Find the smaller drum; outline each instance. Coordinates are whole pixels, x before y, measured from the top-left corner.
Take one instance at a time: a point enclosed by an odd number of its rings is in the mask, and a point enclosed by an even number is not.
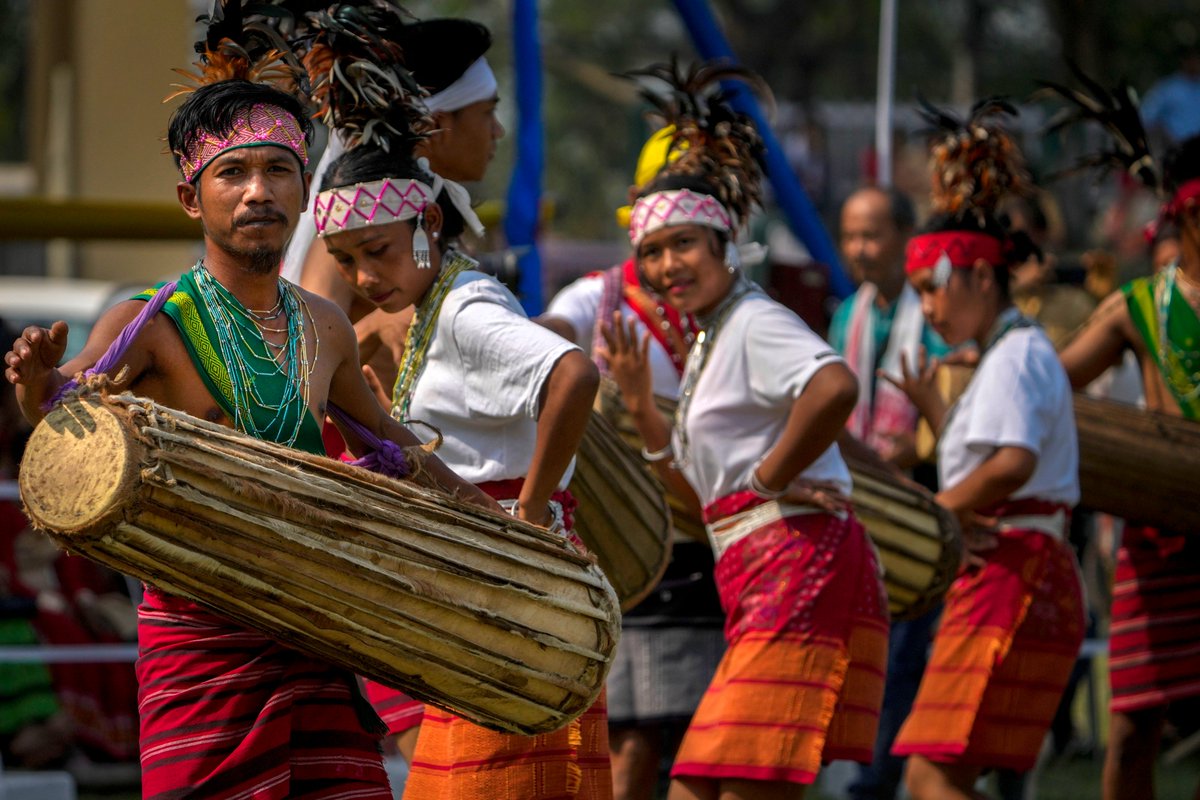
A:
[[[603,378],[596,400],[595,410],[616,429],[624,441],[637,453],[645,445],[623,403],[615,382],[608,378]],[[703,521],[687,500],[679,497],[667,488],[663,488],[671,513],[673,529],[676,536],[708,544],[709,540]],[[655,399],[658,410],[669,419],[673,419],[676,401],[656,395]],[[653,466],[639,459],[640,466],[657,485],[663,487]]]
[[[129,395],[106,397],[89,395],[70,399],[53,409],[33,432],[20,469],[21,495],[33,524],[67,548],[213,610],[279,641],[493,729],[528,734],[557,730],[591,706],[600,693],[619,638],[620,622],[614,591],[596,565],[562,536],[458,501],[449,496],[336,461],[254,438]]]
[[[651,592],[662,577],[670,558],[671,515],[660,484],[646,472],[644,463],[604,418],[593,411],[577,454],[576,469],[569,489],[578,502],[574,531],[596,557],[600,567],[617,593],[622,611],[629,611]]]
[[[869,465],[847,459],[853,478],[852,507],[873,542],[879,555],[892,619],[901,620],[916,618],[930,611],[940,602],[956,576],[961,558],[962,542],[957,519],[920,487],[903,484],[887,473]]]

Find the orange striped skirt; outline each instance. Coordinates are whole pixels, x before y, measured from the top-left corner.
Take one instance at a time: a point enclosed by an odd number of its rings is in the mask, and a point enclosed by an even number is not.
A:
[[[530,736],[502,733],[483,728],[439,709],[426,706],[404,794],[405,800],[612,800],[612,788],[605,699],[603,692],[597,702],[579,718],[555,732]]]
[[[949,589],[932,654],[912,709],[892,748],[893,755],[919,755],[936,762],[1022,770],[1032,769],[1082,644],[1085,626],[1081,587],[1073,553],[1063,541],[1035,530],[1011,529],[1000,532],[998,548],[988,553],[985,567],[965,569]]]
[[[850,515],[845,519],[821,513],[776,517],[728,547],[717,562],[716,579],[727,618],[726,635],[730,645],[689,726],[672,771],[672,776],[812,783],[824,762],[840,759],[870,762],[886,672],[888,624],[876,559],[861,525]],[[725,517],[758,505],[752,494],[742,493],[722,499],[705,511],[709,519]]]

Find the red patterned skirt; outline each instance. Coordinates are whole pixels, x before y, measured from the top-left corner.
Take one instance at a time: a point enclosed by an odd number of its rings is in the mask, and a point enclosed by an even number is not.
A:
[[[1200,695],[1200,537],[1127,524],[1124,532],[1116,569],[1110,638],[1110,677],[1112,689],[1112,712],[1130,712],[1164,705],[1177,700]]]
[[[891,752],[896,755],[919,755],[936,762],[1022,770],[1032,769],[1085,636],[1082,591],[1074,555],[1065,541],[1034,529],[1010,528],[999,532],[997,548],[987,553],[984,568],[964,567],[948,592],[929,662],[910,715],[901,729]],[[1037,501],[1019,501],[1001,510],[1000,516],[1043,514],[1049,509]]]
[[[191,602],[148,588],[139,611],[139,659],[136,666],[139,683],[140,734],[143,797],[149,800],[185,797],[261,800],[301,798],[390,800],[391,794],[381,758],[378,731],[368,729],[374,715],[358,693],[353,676],[247,630]]]
[[[717,559],[715,577],[726,619],[727,651],[690,724],[675,761],[672,776],[813,783],[822,763],[842,759],[870,762],[883,692],[887,653],[888,621],[878,562],[862,527],[852,515],[842,517],[821,513],[780,513],[748,491],[723,497],[704,510],[709,525],[741,520],[742,534]],[[754,511],[750,518],[734,516]]]

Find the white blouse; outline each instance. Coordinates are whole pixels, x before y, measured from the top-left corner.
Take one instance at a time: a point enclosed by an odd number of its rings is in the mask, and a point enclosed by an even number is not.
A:
[[[496,278],[470,270],[459,276],[444,300],[426,358],[426,366],[417,381],[409,408],[409,418],[430,424],[442,432],[445,442],[436,454],[462,478],[473,483],[526,477],[536,446],[539,395],[558,359],[579,348],[529,319],[514,296]],[[426,442],[434,438],[433,432],[413,424],[412,431]],[[573,459],[559,483],[561,489],[569,484],[574,469]]]
[[[587,353],[593,353],[596,317],[603,296],[604,278],[600,275],[582,277],[565,287],[552,300],[546,311],[546,315],[559,317],[569,322],[576,332],[577,341]],[[649,354],[653,393],[659,396],[674,399],[678,397],[679,375],[668,351],[656,338],[650,337]],[[646,328],[628,301],[623,296],[618,310],[628,319],[633,318],[639,338],[645,333]]]
[[[964,393],[950,410],[938,447],[939,481],[944,490],[960,483],[1000,447],[1017,446],[1032,452],[1037,458],[1037,465],[1030,479],[1009,497],[1013,499],[1034,498],[1073,505],[1079,501],[1078,452],[1071,386],[1052,343],[1039,327],[1024,327],[1007,332],[984,356]]]
[[[827,365],[845,361],[790,310],[757,291],[740,300],[726,318],[718,333],[695,388],[684,423],[688,440],[688,459],[682,470],[705,506],[730,493],[747,490],[751,472],[779,440],[793,405],[815,373]],[[847,495],[851,487],[851,475],[835,443],[824,452],[798,477],[838,484]],[[682,443],[676,430],[673,445],[678,458]]]

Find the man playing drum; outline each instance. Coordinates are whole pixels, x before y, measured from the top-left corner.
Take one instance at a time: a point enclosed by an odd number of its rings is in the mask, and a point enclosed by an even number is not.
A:
[[[1115,575],[1109,662],[1112,693],[1110,735],[1104,771],[1105,800],[1152,797],[1154,768],[1169,704],[1200,695],[1200,650],[1195,644],[1200,625],[1200,597],[1195,588],[1200,572],[1200,540],[1190,531],[1166,530],[1130,522],[1124,529]],[[1073,387],[1082,389],[1110,367],[1120,364],[1127,349],[1137,355],[1148,409],[1200,421],[1200,255],[1200,136],[1188,139],[1167,154],[1160,174],[1145,148],[1117,148],[1114,152],[1131,152],[1129,170],[1169,197],[1156,224],[1178,227],[1180,253],[1174,261],[1153,275],[1132,280],[1103,300],[1081,332],[1060,354]]]
[[[354,330],[338,307],[277,277],[280,257],[308,194],[306,143],[310,130],[306,114],[290,93],[235,78],[207,84],[192,93],[171,119],[167,141],[184,178],[176,188],[182,209],[204,226],[205,256],[181,278],[163,314],[151,318],[127,350],[113,384],[192,415],[311,452],[323,453],[318,421],[333,402],[379,437],[409,446],[419,441],[381,409],[360,372]],[[243,628],[198,605],[148,587],[139,611],[141,744],[144,797],[153,798],[193,793],[206,796],[391,798],[378,747],[378,720],[359,696],[354,677]],[[67,340],[67,324],[27,329],[5,357],[6,373],[29,420],[41,419],[47,402],[68,377],[93,365],[144,306],[131,299],[102,316],[81,354],[56,370]],[[432,456],[424,465],[439,483],[470,498],[491,503]]]

